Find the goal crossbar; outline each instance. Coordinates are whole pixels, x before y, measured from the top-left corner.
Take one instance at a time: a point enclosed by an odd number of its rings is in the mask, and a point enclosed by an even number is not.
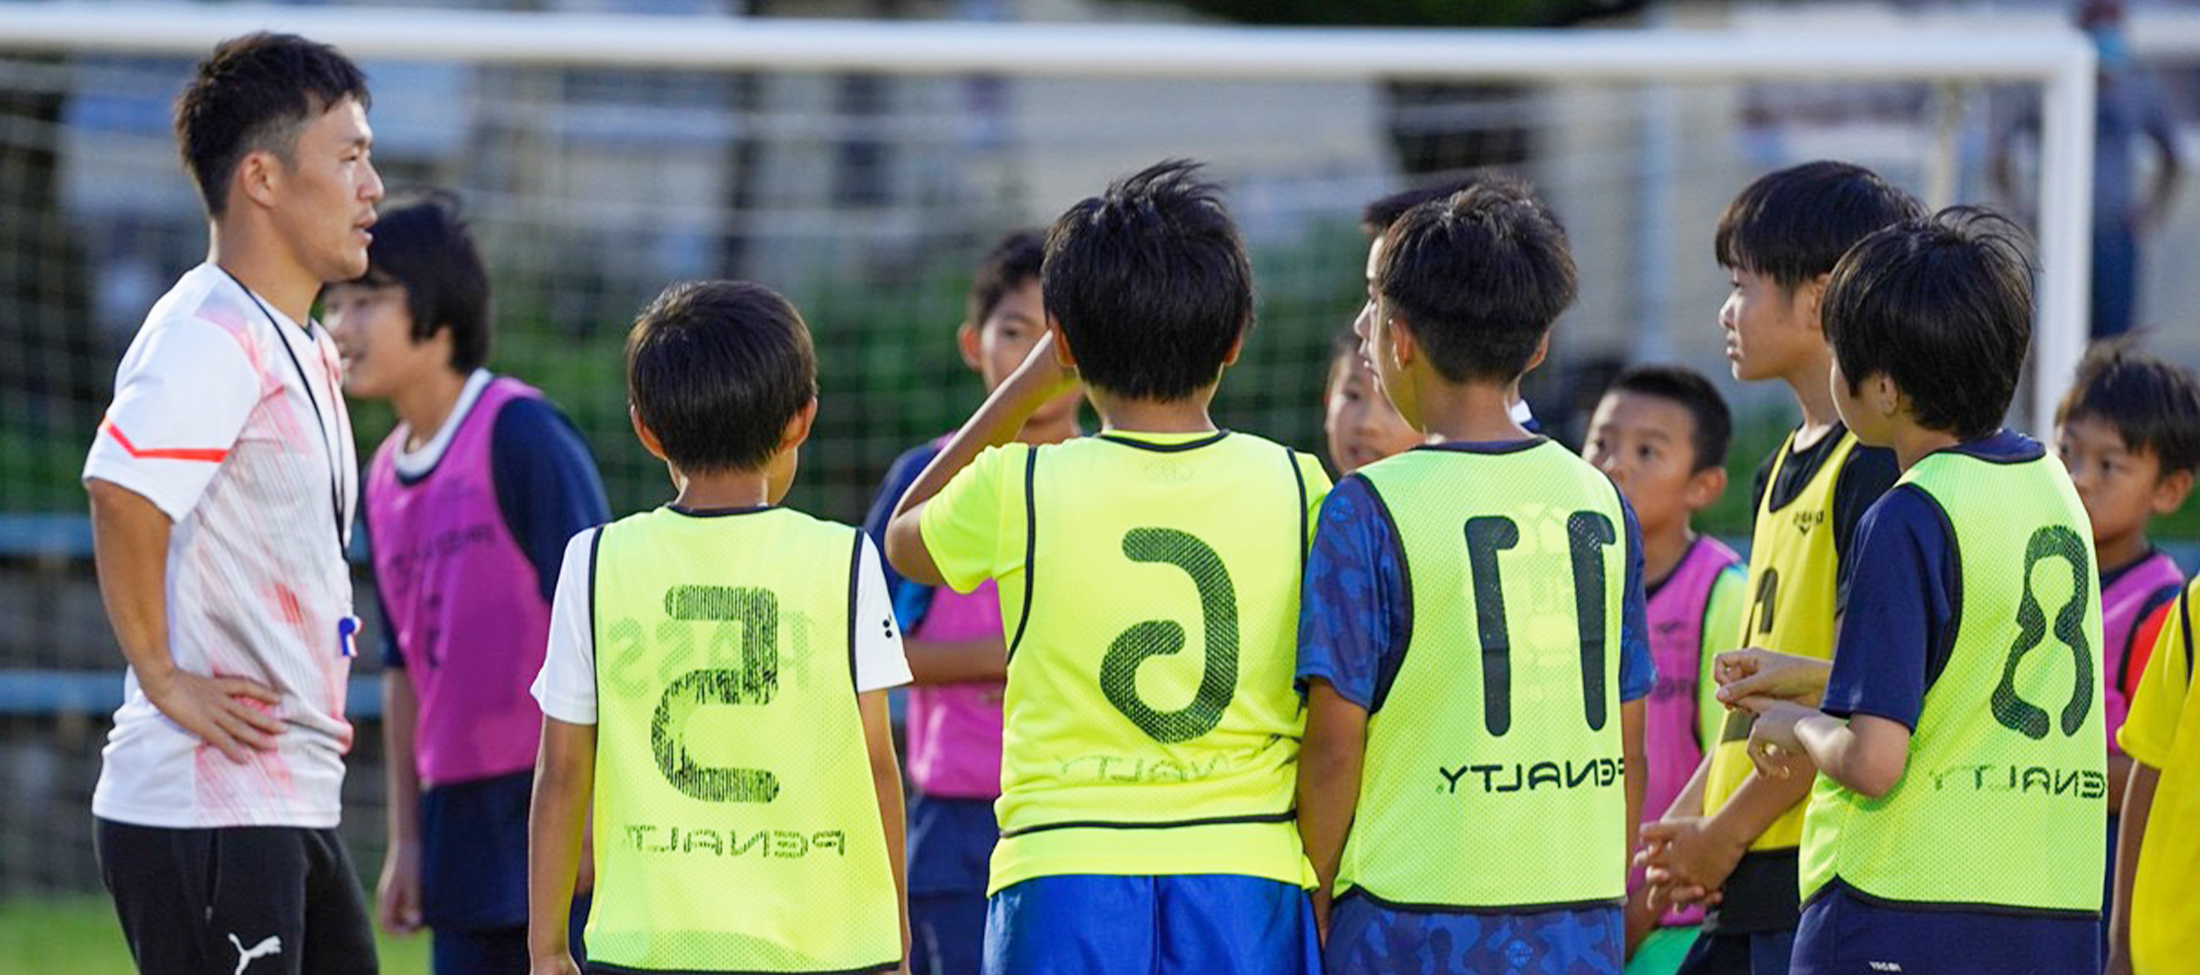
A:
[[[2072,379],[2087,338],[2096,52],[2072,27],[1962,29],[1943,27],[1797,32],[1734,30],[1426,30],[830,20],[152,3],[0,2],[0,50],[197,56],[223,38],[256,30],[287,30],[330,42],[361,58],[655,69],[763,70],[1026,76],[1281,80],[1379,78],[1568,84],[1784,81],[1983,81],[2036,84],[2041,90],[2038,334],[2034,345],[2033,423],[2044,423]]]

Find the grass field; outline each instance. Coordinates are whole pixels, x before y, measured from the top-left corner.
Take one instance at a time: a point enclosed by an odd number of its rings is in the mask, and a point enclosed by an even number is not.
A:
[[[0,972],[17,973],[41,972],[74,975],[135,975],[110,901],[104,895],[75,895],[45,899],[16,899],[0,903]],[[426,975],[430,971],[427,935],[398,940],[377,935],[381,971],[387,975]]]

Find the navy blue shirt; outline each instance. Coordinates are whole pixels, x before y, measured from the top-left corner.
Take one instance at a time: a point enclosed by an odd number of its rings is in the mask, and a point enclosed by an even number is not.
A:
[[[902,496],[940,451],[941,442],[933,441],[912,448],[900,455],[889,468],[881,488],[866,515],[863,526],[865,532],[883,552],[886,529]],[[898,624],[905,635],[916,629],[928,610],[934,588],[908,581],[882,558],[880,562]]]
[[[1404,658],[1414,610],[1403,570],[1404,555],[1393,524],[1365,479],[1349,475],[1338,482],[1323,503],[1302,587],[1297,679],[1302,691],[1310,678],[1326,680],[1346,701],[1377,713]],[[1634,701],[1649,695],[1656,680],[1647,635],[1641,533],[1635,515],[1623,499],[1627,563],[1620,631],[1620,701]],[[1447,444],[1415,449],[1481,451],[1517,448],[1520,444]]]
[[[1960,608],[1960,571],[1952,528],[1938,504],[1919,487],[1903,483],[1889,491],[1862,516],[1855,541],[1858,566],[1870,566],[1847,579],[1833,665],[1822,707],[1839,718],[1868,713],[1916,729],[1925,695],[1950,660]],[[2091,920],[1910,907],[1871,898],[1836,881],[1806,905],[1797,940],[1794,973],[1873,971],[1932,972],[2097,972],[2099,924]],[[2022,434],[2004,431],[1947,449],[2003,464],[2042,458],[2045,448]]]
[[[1302,692],[1310,679],[1327,680],[1342,698],[1373,713],[1379,711],[1406,653],[1414,610],[1396,528],[1364,477],[1348,476],[1340,480],[1324,500],[1302,586],[1297,679]],[[1437,913],[1391,909],[1359,897],[1340,904],[1328,951],[1349,962],[1387,970],[1432,972],[1507,971],[1605,972],[1607,960],[1619,957],[1622,911],[1616,906],[1516,914]],[[1627,556],[1621,624],[1619,700],[1641,700],[1652,691],[1656,676],[1647,637],[1641,532],[1635,514],[1622,498]],[[1419,448],[1483,452],[1516,449],[1535,440],[1489,444],[1455,443]],[[1428,946],[1439,958],[1409,962],[1390,956],[1394,945]]]

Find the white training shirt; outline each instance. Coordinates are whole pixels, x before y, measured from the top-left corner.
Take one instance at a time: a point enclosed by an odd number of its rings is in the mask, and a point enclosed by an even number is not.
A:
[[[338,825],[340,789],[354,728],[343,718],[350,660],[342,654],[338,625],[352,614],[351,577],[343,554],[357,501],[359,469],[341,386],[340,357],[325,328],[298,325],[211,263],[185,274],[153,308],[119,366],[114,397],[87,457],[82,477],[108,481],[146,497],[174,521],[166,561],[168,649],[179,668],[195,674],[245,677],[270,685],[282,696],[269,710],[285,726],[275,748],[236,764],[159,713],[129,672],[92,801],[95,816],[122,823],[169,828],[264,826],[327,828]]]
[[[582,532],[568,542],[554,596],[545,665],[530,689],[545,715],[570,724],[593,725],[598,721],[592,621],[590,617],[590,551],[597,528]],[[859,559],[855,619],[875,619],[880,626],[855,626],[854,683],[859,694],[909,684],[912,679],[875,546],[865,537]]]

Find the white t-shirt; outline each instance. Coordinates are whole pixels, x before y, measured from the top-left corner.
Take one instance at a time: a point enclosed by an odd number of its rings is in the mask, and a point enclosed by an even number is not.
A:
[[[570,724],[593,725],[598,721],[593,633],[590,616],[590,551],[597,528],[576,534],[565,551],[554,596],[545,664],[530,689],[545,715]],[[855,620],[874,619],[880,624],[852,626],[857,642],[854,651],[854,684],[858,693],[887,689],[910,683],[912,679],[875,546],[865,537],[859,560]]]
[[[152,309],[119,366],[114,397],[87,457],[82,477],[108,481],[148,499],[174,521],[166,561],[168,649],[179,668],[195,674],[245,677],[270,685],[282,695],[270,712],[285,725],[275,748],[238,765],[161,715],[129,672],[92,801],[95,815],[112,821],[165,828],[252,826],[334,827],[339,821],[339,795],[353,729],[343,716],[350,667],[338,630],[352,612],[351,576],[344,554],[358,492],[357,458],[341,388],[340,357],[325,330],[311,323],[301,328],[211,263],[186,273]]]

